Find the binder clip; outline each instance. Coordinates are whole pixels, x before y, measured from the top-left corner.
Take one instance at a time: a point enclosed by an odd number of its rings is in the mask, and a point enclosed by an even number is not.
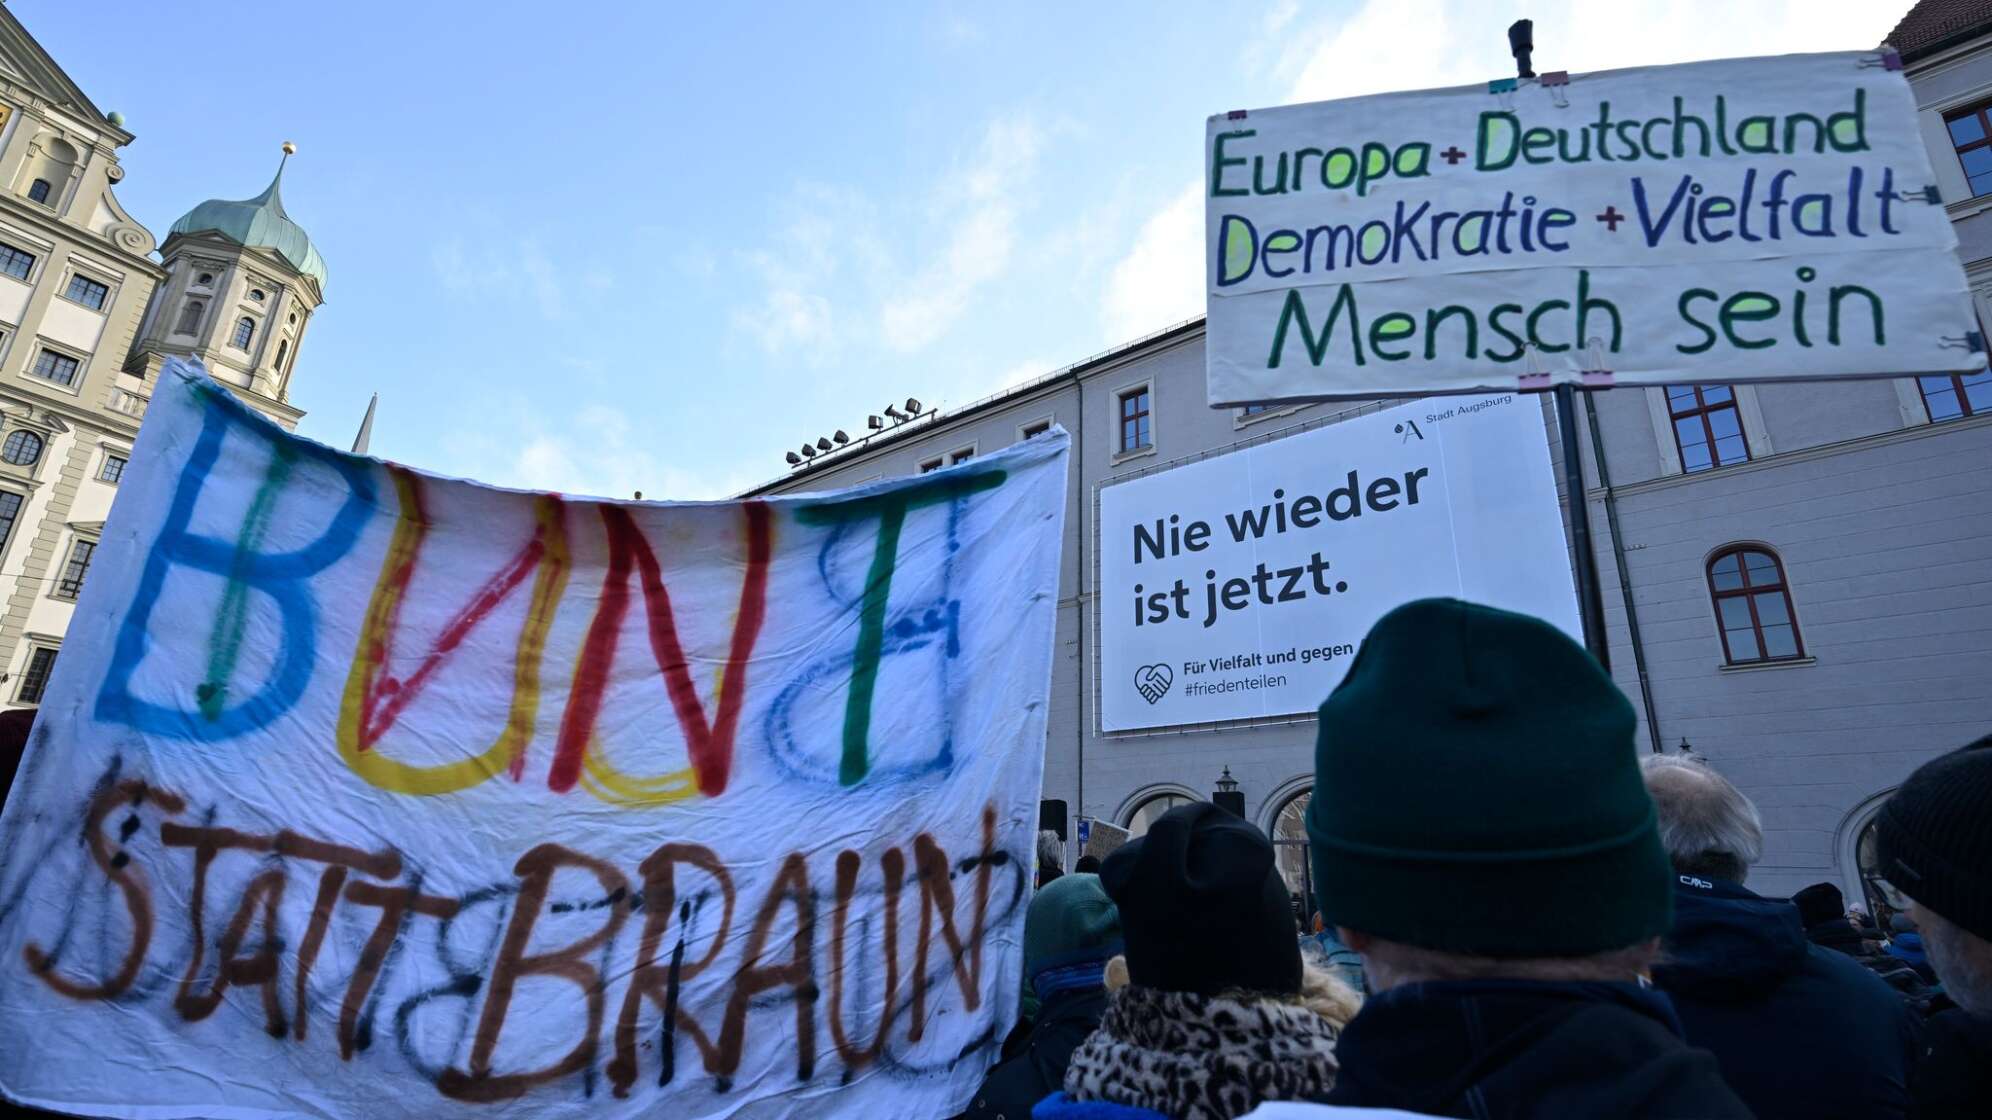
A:
[[[1233,110],[1226,113],[1226,119],[1230,121],[1237,121],[1247,119],[1248,115],[1248,111],[1244,110]]]
[[[1527,343],[1525,347],[1526,372],[1517,377],[1517,388],[1521,391],[1540,391],[1550,388],[1552,376],[1541,368],[1540,353],[1535,343]]]
[[[1949,336],[1939,336],[1940,346],[1946,349],[1957,349],[1975,353],[1984,351],[1986,347],[1984,336],[1980,331],[1972,330],[1959,337]]]
[[[1891,47],[1882,49],[1876,57],[1870,58],[1864,57],[1857,62],[1857,69],[1871,69],[1878,68],[1888,71],[1901,71],[1903,67],[1902,59],[1898,51]]]
[[[1517,79],[1509,78],[1491,80],[1488,84],[1488,94],[1495,96],[1503,110],[1512,110],[1514,106],[1514,94],[1518,87]]]
[[[1614,372],[1605,366],[1605,350],[1603,338],[1594,336],[1588,339],[1586,345],[1586,366],[1579,374],[1581,382],[1586,388],[1610,388],[1615,384]]]
[[[1558,108],[1568,108],[1570,103],[1567,94],[1570,79],[1567,70],[1543,73],[1539,79],[1539,84],[1550,92],[1553,105]]]

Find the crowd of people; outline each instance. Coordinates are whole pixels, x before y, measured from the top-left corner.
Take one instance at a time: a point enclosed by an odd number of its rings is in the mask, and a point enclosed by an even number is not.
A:
[[[1787,899],[1760,896],[1746,885],[1764,850],[1758,809],[1712,766],[1690,755],[1638,755],[1630,704],[1583,648],[1542,620],[1453,600],[1419,600],[1379,620],[1319,716],[1315,790],[1306,818],[1320,916],[1300,937],[1271,841],[1253,825],[1208,802],[1177,807],[1099,863],[1045,881],[1026,911],[1025,1015],[964,1115],[973,1120],[1326,1120],[1331,1117],[1611,1118],[1629,1120],[1992,1118],[1992,735],[1920,767],[1881,808],[1876,836],[1883,875],[1908,906],[1871,924],[1826,883]]]

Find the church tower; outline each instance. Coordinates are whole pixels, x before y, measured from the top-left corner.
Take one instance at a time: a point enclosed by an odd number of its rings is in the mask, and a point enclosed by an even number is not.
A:
[[[309,320],[323,301],[327,267],[306,233],[285,211],[280,194],[284,165],[296,149],[288,141],[275,176],[264,192],[246,200],[205,200],[174,222],[160,251],[166,275],[151,303],[128,369],[156,384],[155,374],[169,357],[193,358],[252,406],[285,427],[292,430],[304,413],[288,402],[289,381]]]

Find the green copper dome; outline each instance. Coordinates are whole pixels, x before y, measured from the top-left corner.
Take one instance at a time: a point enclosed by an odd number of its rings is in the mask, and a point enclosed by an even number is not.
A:
[[[323,290],[327,276],[325,263],[308,236],[285,212],[280,196],[281,164],[276,176],[263,193],[251,199],[236,201],[214,199],[202,202],[172,224],[169,236],[211,232],[242,246],[274,251],[300,273],[313,277]]]

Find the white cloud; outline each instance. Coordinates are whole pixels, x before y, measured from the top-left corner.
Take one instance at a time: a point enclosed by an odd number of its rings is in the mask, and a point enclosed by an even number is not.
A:
[[[1007,270],[1017,239],[1018,199],[1035,174],[1042,138],[1036,126],[1024,118],[992,121],[972,162],[944,181],[931,205],[933,225],[953,229],[940,253],[920,267],[880,308],[881,337],[891,349],[906,352],[922,349],[946,333],[967,310],[975,291]]]
[[[1353,14],[1301,21],[1284,3],[1267,13],[1260,38],[1240,49],[1249,70],[1266,69],[1284,91],[1273,103],[1280,104],[1473,83],[1513,73],[1505,34],[1515,10],[1472,0],[1366,0]],[[1748,55],[1872,48],[1890,31],[1902,9],[1870,0],[1689,0],[1637,9],[1624,5],[1541,0],[1533,7],[1536,69],[1580,72]],[[1112,271],[1100,305],[1106,342],[1123,342],[1203,312],[1203,202],[1199,179],[1148,216]],[[1415,29],[1417,49],[1406,49],[1406,28]]]
[[[451,292],[487,298],[508,299],[531,304],[545,320],[559,320],[568,315],[563,293],[570,280],[535,237],[519,237],[508,240],[480,239],[473,245],[460,235],[440,243],[432,250],[431,263],[440,283]],[[576,274],[577,280],[595,287],[613,286],[613,274],[596,267]]]
[[[978,292],[1008,270],[1016,254],[1021,217],[1036,175],[1043,136],[1035,121],[1007,116],[988,123],[976,145],[950,169],[936,169],[925,197],[893,201],[890,221],[882,215],[881,204],[855,192],[813,183],[797,185],[768,244],[740,255],[744,267],[761,278],[754,299],[732,312],[732,327],[774,355],[797,351],[815,361],[851,345],[876,345],[905,354],[926,348],[948,333],[970,309]]]
[[[451,434],[443,440],[447,462],[434,467],[500,486],[627,500],[639,490],[649,500],[702,500],[728,497],[759,481],[767,472],[753,474],[739,470],[695,471],[663,463],[653,451],[654,442],[638,438],[622,410],[591,404],[564,416],[548,415],[543,408],[529,413],[513,400],[480,411],[481,428]]]
[[[1200,181],[1192,181],[1143,225],[1132,248],[1110,272],[1102,302],[1108,344],[1119,344],[1203,312],[1202,260],[1204,232],[1203,198]]]

